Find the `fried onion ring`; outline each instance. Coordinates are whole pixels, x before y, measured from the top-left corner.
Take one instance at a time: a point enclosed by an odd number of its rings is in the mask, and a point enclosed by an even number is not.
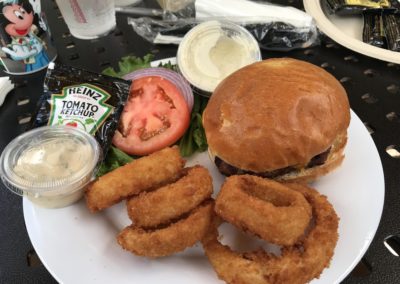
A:
[[[87,206],[92,213],[106,208],[117,203],[122,200],[130,196],[138,194],[141,192],[157,188],[171,182],[173,182],[179,178],[185,162],[181,157],[177,147],[163,149],[148,156],[142,157],[103,176],[89,185],[85,193]]]
[[[321,195],[316,191],[304,185],[296,184],[287,184],[288,187],[304,195],[307,200],[312,206],[315,223],[300,246],[282,247],[281,256],[271,255],[262,250],[246,253],[238,253],[233,251],[227,246],[221,244],[218,239],[218,226],[220,223],[219,217],[214,217],[210,229],[202,241],[203,246],[207,256],[219,277],[228,283],[243,284],[293,283],[293,284],[310,282],[314,278],[318,278],[325,267],[328,267],[334,252],[338,237],[338,218],[332,206],[328,201],[325,196]]]
[[[122,231],[120,233],[117,238],[118,243],[126,250],[130,251],[137,255],[149,257],[161,257],[170,255],[184,250],[185,248],[193,246],[198,241],[200,241],[208,230],[210,225],[213,208],[213,202],[209,201],[196,208],[186,217],[164,228],[147,230],[133,225],[127,227]]]
[[[298,242],[303,235],[310,222],[312,214],[311,206],[301,193],[292,190],[277,182],[250,175],[238,175],[227,178],[224,183],[216,200],[215,210],[218,215],[228,222],[245,231],[248,231],[269,242],[280,245],[292,245]]]
[[[191,211],[205,200],[210,198],[213,191],[212,179],[207,169],[201,166],[195,166],[195,167],[184,169],[184,176],[174,183],[160,188],[154,191],[141,193],[139,196],[130,198],[127,203],[128,215],[135,225],[141,227],[153,227],[170,222],[171,219],[175,219],[182,215]]]

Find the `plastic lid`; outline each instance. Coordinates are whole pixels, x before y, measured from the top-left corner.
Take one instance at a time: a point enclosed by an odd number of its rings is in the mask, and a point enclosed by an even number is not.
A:
[[[201,90],[209,93],[213,92],[216,86],[226,77],[235,71],[247,65],[262,60],[261,53],[258,43],[249,31],[237,24],[227,21],[214,20],[201,23],[190,30],[184,37],[179,46],[177,54],[177,62],[179,70],[184,77],[195,87]],[[220,57],[221,62],[218,62],[217,57]],[[218,72],[219,76],[215,77]]]
[[[101,156],[101,149],[95,138],[91,135],[79,129],[67,126],[45,126],[27,132],[17,137],[8,144],[4,150],[0,158],[0,173],[3,183],[12,191],[17,194],[22,195],[25,193],[34,194],[51,193],[51,195],[71,193],[82,188],[90,182],[94,175],[94,171]]]

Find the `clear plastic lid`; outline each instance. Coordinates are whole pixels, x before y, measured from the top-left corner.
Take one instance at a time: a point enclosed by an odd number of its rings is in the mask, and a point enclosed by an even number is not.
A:
[[[54,195],[71,193],[82,188],[89,183],[94,176],[96,167],[101,157],[101,150],[99,144],[93,136],[81,130],[67,126],[45,126],[27,132],[17,137],[8,144],[1,155],[0,160],[0,173],[3,183],[12,191],[17,194],[22,195],[25,193],[42,195],[44,193]]]
[[[219,83],[229,75],[235,71],[247,65],[262,60],[261,53],[258,43],[249,31],[237,24],[228,21],[216,20],[212,20],[200,24],[191,29],[184,37],[179,46],[177,54],[177,63],[180,72],[194,87],[211,94]]]

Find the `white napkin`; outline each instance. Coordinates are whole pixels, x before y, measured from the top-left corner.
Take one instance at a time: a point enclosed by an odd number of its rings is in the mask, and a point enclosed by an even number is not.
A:
[[[8,93],[14,88],[14,84],[11,81],[9,77],[0,77],[0,105],[1,107]]]
[[[293,7],[280,6],[278,5],[267,3],[258,3],[246,0],[196,0],[195,4],[196,18],[225,17],[232,17],[233,22],[236,18],[239,22],[241,18],[250,17],[256,20],[255,18],[262,19],[262,22],[282,22],[289,23],[298,28],[308,27],[312,25],[313,21],[312,17],[304,12]]]

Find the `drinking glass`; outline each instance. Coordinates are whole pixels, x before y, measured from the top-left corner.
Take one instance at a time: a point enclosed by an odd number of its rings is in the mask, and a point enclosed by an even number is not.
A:
[[[75,37],[81,39],[94,39],[107,34],[114,29],[116,25],[115,8],[115,4],[114,0],[56,0],[57,4],[68,27],[71,34]]]

